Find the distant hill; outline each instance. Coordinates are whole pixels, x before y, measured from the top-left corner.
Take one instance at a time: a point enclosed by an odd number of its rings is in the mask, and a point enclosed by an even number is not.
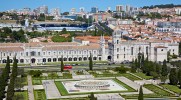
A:
[[[162,4],[160,5],[155,5],[147,6],[143,6],[143,9],[147,9],[147,8],[151,9],[159,7],[157,8],[170,8],[177,7],[181,7],[181,4],[177,5],[171,4]]]

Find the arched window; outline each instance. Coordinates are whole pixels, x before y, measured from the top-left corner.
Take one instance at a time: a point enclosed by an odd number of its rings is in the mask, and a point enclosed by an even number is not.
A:
[[[63,58],[58,58],[58,61],[61,61],[62,59]]]
[[[93,57],[93,60],[97,60],[97,57]]]
[[[43,58],[43,62],[46,62],[46,58]]]
[[[53,62],[56,62],[58,60],[55,58],[53,58]]]
[[[77,58],[75,56],[74,61],[77,61]]]
[[[87,59],[87,57],[84,57],[83,60],[86,61]]]
[[[20,59],[20,63],[24,63],[24,59]]]
[[[67,58],[64,58],[64,61],[67,61]]]
[[[51,62],[51,58],[48,58],[48,62]]]
[[[79,57],[79,61],[82,61],[82,59],[83,58]]]
[[[69,61],[72,61],[72,58],[69,58]]]

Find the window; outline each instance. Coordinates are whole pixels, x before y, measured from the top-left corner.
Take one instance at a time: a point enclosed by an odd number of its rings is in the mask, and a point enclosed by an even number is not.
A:
[[[5,52],[4,55],[5,57]]]
[[[124,53],[124,57],[125,59],[125,55]]]
[[[74,54],[76,54],[76,51],[74,51]]]
[[[163,51],[163,49],[160,50]]]
[[[30,54],[32,55],[30,56],[35,56],[36,54],[35,50],[34,52],[33,50]]]
[[[50,56],[50,52],[48,52],[49,54]]]
[[[28,56],[28,52],[26,52],[26,56]]]
[[[117,40],[117,44],[119,44],[119,40]]]
[[[43,55],[45,55],[45,52],[43,52]]]
[[[96,51],[94,51],[94,54],[96,54]]]
[[[117,52],[119,52],[119,48],[117,48]]]
[[[54,52],[54,55],[56,55],[56,52]]]
[[[135,48],[131,47],[131,55],[133,55],[133,49]]]
[[[174,53],[174,48],[173,51]]]
[[[117,59],[119,59],[119,54],[117,54]]]
[[[40,52],[38,52],[38,56],[40,56]]]
[[[124,48],[124,53],[125,51],[125,46]]]
[[[11,52],[9,55],[11,56]]]

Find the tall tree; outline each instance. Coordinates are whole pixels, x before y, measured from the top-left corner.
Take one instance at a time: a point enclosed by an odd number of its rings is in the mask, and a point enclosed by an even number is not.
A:
[[[136,68],[139,68],[139,66],[137,58],[135,60],[135,64]]]
[[[141,58],[141,62],[140,65],[142,70],[146,69],[145,68],[144,63],[145,61],[144,54],[141,54],[140,58],[141,56],[140,60]]]
[[[61,72],[65,71],[64,70],[64,65],[63,60],[63,56],[61,56]]]
[[[93,65],[92,56],[90,52],[89,63],[89,69],[92,70],[93,70]]]
[[[90,95],[90,100],[96,100],[95,96],[94,98],[94,93],[92,91]]]
[[[131,72],[134,73],[136,72],[137,68],[136,69],[136,65],[133,59],[131,66]]]
[[[170,75],[169,76],[170,84],[173,85],[177,85],[178,81],[178,78],[176,68],[171,68]]]
[[[138,100],[143,100],[143,93],[142,86],[140,86],[139,93]]]
[[[164,60],[163,63],[162,67],[162,71],[161,75],[163,76],[167,76],[168,74],[168,69],[166,64],[166,60]]]
[[[168,69],[166,64],[166,60],[163,61],[163,62],[161,76],[162,74],[161,79],[161,81],[165,83],[166,80],[168,75]]]
[[[180,87],[181,89],[181,67],[178,71],[178,79]]]
[[[10,73],[10,60],[8,55],[7,58],[6,66],[8,73]]]
[[[156,64],[156,72],[159,76],[161,73],[161,65],[160,64]]]

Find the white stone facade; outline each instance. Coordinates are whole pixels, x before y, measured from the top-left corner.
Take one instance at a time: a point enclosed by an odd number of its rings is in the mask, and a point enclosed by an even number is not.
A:
[[[133,40],[127,41],[122,41],[121,39],[123,31],[122,30],[118,30],[114,32],[112,38],[113,36],[112,42],[109,42],[109,57],[108,57],[110,61],[117,63],[119,63],[125,61],[131,61],[137,58],[138,57],[138,53],[141,53],[145,55],[145,57],[149,56],[148,57],[149,60],[158,62],[159,61],[167,60],[167,53],[169,50],[171,55],[172,54],[178,55],[178,43],[172,43],[164,42],[161,40],[156,40],[158,39],[152,40],[137,41]]]
[[[144,40],[140,41],[132,40],[126,41],[121,40],[122,35],[126,31],[122,30],[116,30],[112,35],[112,41],[107,44],[104,38],[104,36],[101,36],[100,41],[99,43],[89,43],[91,42],[82,43],[81,41],[75,42],[77,41],[66,43],[14,43],[0,43],[0,63],[6,63],[7,56],[9,56],[11,61],[10,62],[12,63],[13,58],[16,54],[16,57],[18,61],[18,63],[31,64],[33,63],[38,64],[48,63],[53,62],[57,62],[61,61],[61,57],[63,56],[63,60],[66,61],[76,62],[79,61],[88,61],[91,53],[92,55],[93,61],[109,61],[117,63],[120,63],[126,60],[127,61],[131,61],[137,58],[139,53],[143,53],[146,58],[147,56],[149,60],[158,62],[159,61],[167,60],[167,53],[169,50],[171,55],[178,55],[179,49],[178,50],[179,44],[178,43],[174,43],[166,42],[162,40],[154,39],[156,40]]]

